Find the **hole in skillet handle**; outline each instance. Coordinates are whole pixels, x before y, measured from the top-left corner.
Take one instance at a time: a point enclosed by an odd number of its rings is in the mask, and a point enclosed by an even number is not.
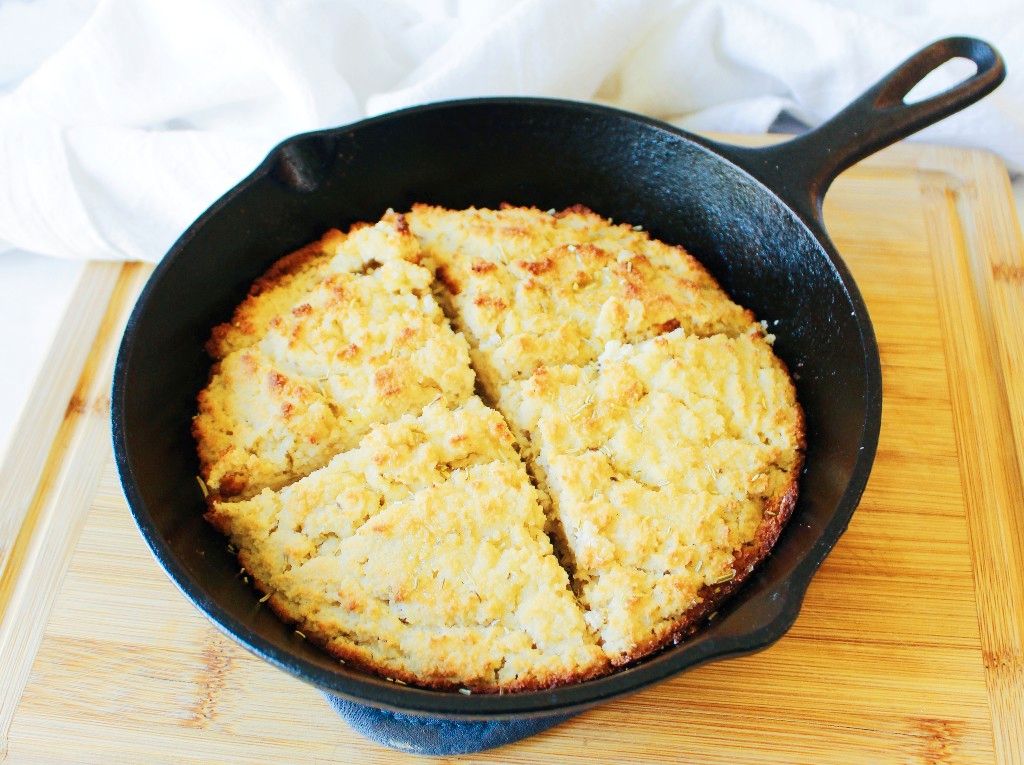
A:
[[[938,67],[930,72],[914,86],[902,99],[902,103],[909,106],[923,101],[947,91],[951,87],[950,83],[956,83],[964,81],[976,74],[979,66],[972,60],[962,57],[956,57]]]
[[[774,191],[807,222],[823,232],[821,204],[829,185],[842,171],[870,155],[974,103],[990,93],[1006,78],[1005,64],[999,53],[988,42],[968,37],[949,37],[932,43],[908,58],[836,115],[812,131],[780,144],[755,149],[716,144],[715,148]],[[976,72],[947,90],[908,104],[905,99],[931,73],[945,64],[958,59],[964,59],[976,65]]]

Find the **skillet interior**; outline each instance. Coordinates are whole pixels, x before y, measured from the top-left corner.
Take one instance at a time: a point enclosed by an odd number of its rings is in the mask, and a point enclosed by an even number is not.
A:
[[[279,146],[251,176],[218,202],[184,234],[156,271],[131,317],[116,367],[113,404],[115,450],[127,497],[140,528],[161,564],[182,591],[222,629],[251,650],[305,680],[365,703],[434,715],[481,717],[533,714],[580,707],[631,690],[713,657],[756,650],[778,638],[794,620],[810,576],[845,528],[863,488],[875,447],[880,409],[880,373],[870,323],[848,275],[799,218],[762,185],[691,137],[635,115],[588,105],[532,99],[482,99],[413,109],[337,130],[299,136]],[[202,349],[211,326],[226,319],[253,279],[279,256],[319,236],[326,228],[379,217],[387,207],[404,208],[419,200],[453,207],[494,206],[503,201],[547,208],[582,203],[615,220],[644,225],[656,238],[681,243],[700,258],[738,302],[753,309],[778,336],[776,351],[797,375],[796,386],[807,417],[808,452],[797,511],[771,557],[730,604],[698,637],[607,678],[551,691],[501,696],[465,696],[398,686],[348,670],[293,635],[237,577],[238,569],[221,536],[203,523],[195,451],[188,427],[210,364]]]

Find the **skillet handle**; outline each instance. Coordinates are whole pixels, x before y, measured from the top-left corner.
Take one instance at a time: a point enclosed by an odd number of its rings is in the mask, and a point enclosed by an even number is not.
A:
[[[836,115],[815,129],[781,144],[763,148],[723,147],[723,153],[764,183],[805,216],[809,216],[821,223],[821,203],[830,184],[841,172],[862,159],[972,104],[992,92],[1005,79],[1005,67],[1002,57],[989,43],[970,37],[950,37],[934,42],[910,57]],[[933,70],[954,58],[967,58],[977,65],[977,73],[947,90],[916,103],[905,104],[904,97]]]

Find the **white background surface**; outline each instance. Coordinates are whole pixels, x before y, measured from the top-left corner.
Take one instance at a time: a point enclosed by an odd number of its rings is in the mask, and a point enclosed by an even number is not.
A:
[[[1011,78],[992,98],[924,133],[928,141],[992,147],[1016,169],[1024,168],[1024,9],[1019,0],[864,0],[850,4],[835,0],[676,0],[577,2],[572,0],[372,2],[181,0],[0,0],[0,352],[0,454],[42,364],[84,258],[157,258],[197,214],[254,166],[274,143],[290,134],[430,100],[483,94],[532,94],[599,100],[664,118],[694,130],[764,131],[784,109],[810,125],[821,121],[918,47],[944,34],[970,33],[992,40],[1007,58]],[[955,71],[937,77],[936,88],[955,82]]]

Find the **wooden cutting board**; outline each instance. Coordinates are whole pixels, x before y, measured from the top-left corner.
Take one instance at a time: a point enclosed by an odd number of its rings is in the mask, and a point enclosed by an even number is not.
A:
[[[1005,168],[987,153],[901,145],[859,165],[839,179],[825,206],[829,229],[863,290],[877,329],[885,380],[884,423],[874,472],[853,523],[813,582],[796,626],[776,646],[754,656],[709,665],[583,714],[530,740],[461,760],[472,762],[821,763],[1014,763],[1024,758],[1024,332],[1024,253]],[[0,758],[13,763],[423,762],[360,739],[332,714],[317,692],[246,653],[220,634],[177,592],[154,562],[133,526],[111,461],[107,417],[112,357],[127,313],[149,270],[146,266],[95,263],[87,269],[0,475]]]

